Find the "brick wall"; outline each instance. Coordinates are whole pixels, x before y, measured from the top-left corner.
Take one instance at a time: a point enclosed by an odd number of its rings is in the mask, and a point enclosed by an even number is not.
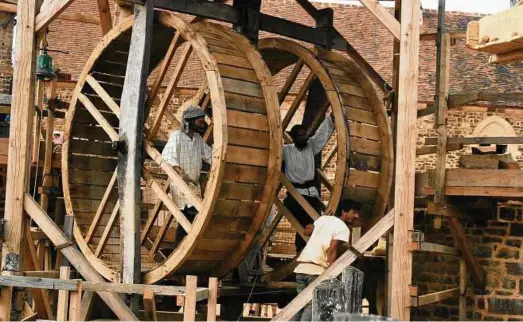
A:
[[[14,22],[13,20],[14,16],[8,13],[0,12],[0,66],[8,70],[11,66],[11,56]],[[12,77],[11,73],[1,71],[0,74],[0,93],[6,94],[10,92],[11,86],[11,81]]]
[[[519,321],[523,320],[523,265],[521,261],[521,247],[523,240],[523,221],[522,216],[523,208],[521,204],[500,204],[491,208],[473,210],[465,213],[465,217],[462,221],[466,234],[475,256],[481,268],[486,274],[486,282],[487,286],[485,290],[475,289],[469,275],[467,286],[467,319],[484,320]],[[413,284],[418,286],[419,294],[425,294],[453,288],[459,286],[459,262],[456,257],[421,253],[415,253],[414,260]],[[458,320],[458,298],[452,298],[444,301],[412,310],[412,320]],[[426,241],[454,246],[452,236],[444,222],[441,230],[434,230],[432,226],[432,217],[428,217],[422,212],[417,212],[415,228],[424,231]]]

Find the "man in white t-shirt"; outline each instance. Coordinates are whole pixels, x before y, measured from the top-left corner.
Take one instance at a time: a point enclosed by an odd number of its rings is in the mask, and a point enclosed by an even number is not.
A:
[[[335,216],[321,216],[312,224],[305,227],[305,234],[310,236],[309,240],[298,258],[298,264],[294,270],[296,277],[296,286],[298,294],[319,275],[323,273],[327,267],[335,261],[347,248],[350,235],[348,225],[359,218],[360,204],[354,201],[347,199],[341,201]],[[309,302],[304,308],[295,315],[293,321],[312,321],[312,306]]]

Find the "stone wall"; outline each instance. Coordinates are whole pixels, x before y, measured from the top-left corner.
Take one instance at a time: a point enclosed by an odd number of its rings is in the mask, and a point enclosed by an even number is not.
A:
[[[462,221],[468,239],[479,265],[486,274],[486,282],[487,286],[485,290],[475,289],[469,274],[467,286],[467,319],[480,320],[490,320],[519,321],[523,320],[523,269],[521,248],[523,241],[523,206],[519,204],[499,204],[493,208],[479,209],[466,212],[465,217]],[[415,253],[413,269],[413,284],[418,286],[419,294],[425,294],[450,289],[459,285],[459,262],[456,257],[423,253]],[[452,298],[441,302],[413,309],[412,314],[412,320],[458,320],[458,298]],[[440,230],[434,230],[432,226],[432,217],[427,216],[422,212],[417,212],[415,228],[424,232],[426,241],[454,246],[452,236],[445,222]]]
[[[494,136],[519,136],[523,134],[523,110],[518,108],[486,106],[477,105],[473,106],[465,106],[458,108],[450,109],[448,116],[448,137],[470,137],[474,136],[476,127],[488,118],[495,116],[499,117],[509,124],[505,124],[499,121],[499,132],[495,132]],[[434,122],[434,115],[423,117],[418,119],[417,127],[418,129],[417,146],[422,148],[426,137],[436,137],[437,135],[433,128]],[[416,171],[421,172],[435,168],[436,160],[432,154],[417,157]],[[457,167],[460,154],[471,154],[471,147],[470,145],[461,150],[449,152],[447,156],[447,167],[452,168]],[[512,145],[508,148],[514,149],[513,156],[519,163],[523,169],[523,158],[521,155],[522,147]],[[511,135],[504,135],[512,130],[515,133]]]

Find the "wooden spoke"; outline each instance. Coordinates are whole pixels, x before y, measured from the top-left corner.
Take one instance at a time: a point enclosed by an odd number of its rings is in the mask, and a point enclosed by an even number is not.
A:
[[[174,72],[167,86],[166,90],[156,111],[152,124],[152,126],[147,136],[149,139],[153,138],[156,134],[161,125],[161,119],[168,105],[176,87],[185,67],[192,52],[192,47],[188,42],[183,50],[175,68]]]
[[[181,226],[182,226],[188,234],[192,226],[192,225],[174,202],[150,174],[149,171],[142,167],[142,171],[146,180],[147,180],[148,184],[162,201]]]
[[[210,145],[213,139],[213,124],[212,120],[203,138],[204,142],[205,142]]]
[[[88,83],[93,89],[113,112],[113,113],[117,115],[117,117],[120,117],[120,108],[119,106],[100,84],[95,78],[90,75],[86,75],[86,80]]]
[[[154,100],[157,95],[162,83],[169,68],[171,62],[177,49],[184,39],[180,37],[180,33],[177,32],[174,36],[170,44],[166,54],[163,60],[162,60],[159,73],[155,80],[147,98],[146,105],[148,111],[152,107]]]
[[[317,112],[313,120],[311,125],[307,131],[307,136],[309,136],[309,137],[315,133],[321,124],[323,117],[328,117],[330,116],[325,116],[325,114],[328,109],[330,105],[330,103],[327,99],[324,104],[321,107],[320,111]]]
[[[110,234],[111,234],[112,229],[113,229],[119,214],[119,202],[118,200],[114,207],[109,219],[107,225],[104,230],[99,242],[95,251],[95,257],[99,257],[106,245]]]
[[[305,241],[308,241],[309,237],[305,235],[305,229],[296,218],[278,198],[275,198],[274,203],[274,204],[283,215],[291,224],[291,225],[297,232]]]
[[[146,238],[149,234],[154,222],[156,219],[161,209],[162,203],[161,199],[158,199],[155,204],[153,208],[150,212],[148,217],[141,234],[141,241],[142,245],[143,245],[146,239]],[[166,193],[168,192],[169,186],[169,182],[165,182],[167,183],[162,187],[162,190]]]
[[[280,175],[280,181],[287,190],[308,214],[313,220],[317,220],[320,216],[316,211],[305,199],[296,189],[285,176],[282,172]]]
[[[154,260],[158,262],[159,262],[163,261],[167,259],[167,256],[160,250],[159,250],[155,253],[154,258]],[[148,250],[152,248],[153,243],[154,242],[147,237],[146,238],[143,244]]]
[[[160,167],[168,176],[170,180],[172,180],[189,200],[195,207],[198,211],[202,211],[203,204],[202,199],[193,192],[188,185],[178,173],[167,163],[163,159],[161,155],[151,142],[145,139],[144,146],[146,152]]]
[[[301,71],[304,65],[304,61],[300,59],[299,58],[287,79],[281,91],[278,96],[279,98],[279,104],[281,105],[289,92],[297,77]]]
[[[283,213],[281,212],[277,212],[277,213],[270,225],[264,229],[262,233],[257,240],[256,243],[257,248],[260,249],[265,245],[277,227],[279,223],[283,217]]]
[[[117,178],[117,170],[116,168],[105,191],[101,201],[98,207],[87,233],[86,234],[85,239],[88,244],[91,241],[95,231],[98,226],[107,206],[108,201],[110,196],[113,191]]]
[[[338,149],[336,144],[336,146],[331,149],[328,154],[322,166],[321,165],[321,170],[325,170],[325,169],[331,161],[336,154]]]
[[[300,105],[307,93],[315,77],[315,74],[312,72],[310,72],[303,84],[294,100],[289,108],[289,109],[282,122],[282,129],[285,130],[289,124]]]
[[[333,190],[333,186],[329,179],[326,176],[324,172],[320,169],[316,169],[316,173],[319,177],[321,181],[330,192],[334,191]]]
[[[79,92],[78,97],[79,99],[87,110],[88,110],[93,117],[101,126],[108,135],[112,141],[119,141],[119,136],[118,134],[105,118],[88,98],[83,94]]]
[[[166,221],[161,227],[155,239],[151,248],[150,247],[149,257],[154,258],[156,251],[157,251],[161,241],[162,241],[170,226],[174,218],[172,215],[169,215]]]

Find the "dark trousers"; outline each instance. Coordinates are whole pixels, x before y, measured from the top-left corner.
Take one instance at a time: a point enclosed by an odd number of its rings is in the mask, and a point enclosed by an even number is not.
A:
[[[298,294],[304,290],[308,285],[318,277],[317,275],[312,275],[297,273],[296,276],[296,289]],[[292,321],[312,321],[312,302],[310,301],[299,311],[294,315]]]
[[[301,225],[305,228],[306,225],[313,223],[313,220],[308,214],[295,199],[289,192],[283,202],[287,209],[291,212]],[[306,201],[320,214],[321,208],[321,201],[316,197],[312,197],[303,195]],[[297,254],[305,247],[306,243],[304,239],[296,232],[295,243]]]
[[[192,206],[190,207],[184,206],[186,207],[180,211],[185,215],[185,216],[191,224],[193,222],[198,212],[196,208]],[[187,234],[183,227],[179,224],[178,225],[176,231],[176,237],[175,242],[176,240],[176,245],[179,245],[180,243]]]

